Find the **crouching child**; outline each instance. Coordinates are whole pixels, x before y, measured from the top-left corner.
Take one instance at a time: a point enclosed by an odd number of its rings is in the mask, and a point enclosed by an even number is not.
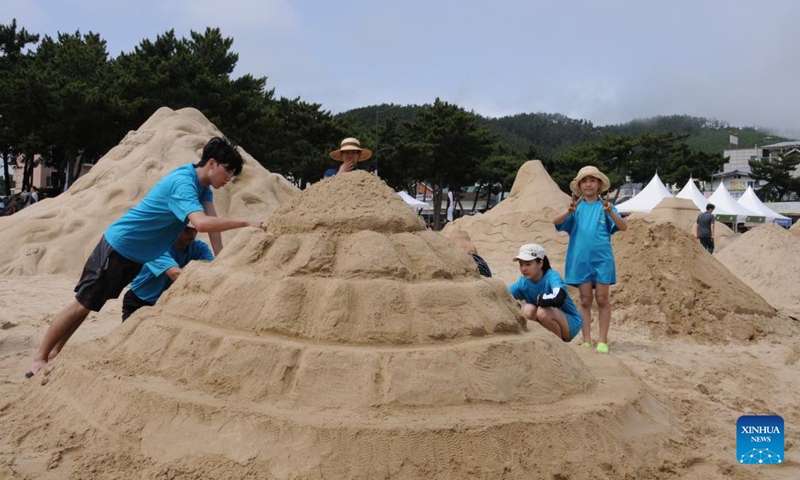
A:
[[[537,244],[527,244],[520,247],[519,253],[513,260],[518,262],[521,278],[509,287],[511,295],[518,300],[522,300],[526,302],[522,307],[523,316],[528,320],[535,321],[556,335],[565,342],[569,342],[581,331],[582,319],[575,305],[569,295],[566,284],[560,275],[550,267],[550,263],[543,247]]]

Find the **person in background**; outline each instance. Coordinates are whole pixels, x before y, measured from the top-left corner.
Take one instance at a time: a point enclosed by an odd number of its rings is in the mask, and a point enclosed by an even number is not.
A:
[[[471,241],[471,238],[467,232],[459,227],[458,224],[453,224],[448,237],[455,242],[458,247],[472,257],[476,264],[478,272],[480,275],[488,278],[493,276],[492,275],[490,268],[486,261],[482,257],[478,255],[477,249]]]
[[[324,177],[331,177],[337,174],[351,171],[357,168],[357,163],[369,160],[372,156],[372,151],[368,149],[362,148],[359,140],[349,136],[342,141],[339,149],[330,153],[331,158],[343,164],[337,168],[333,168],[329,169],[325,172]]]
[[[527,244],[520,247],[518,255],[513,260],[518,262],[521,275],[520,279],[508,288],[513,298],[527,302],[522,307],[523,316],[529,320],[537,322],[565,342],[571,341],[581,329],[583,321],[578,311],[570,297],[565,283],[561,276],[551,267],[544,248],[537,244]]]
[[[610,286],[616,283],[616,273],[614,256],[611,244],[611,235],[618,231],[627,230],[627,225],[613,205],[600,195],[610,189],[608,177],[593,166],[586,166],[581,169],[570,185],[573,195],[573,200],[567,210],[557,215],[553,220],[556,230],[570,234],[565,265],[565,279],[567,284],[578,287],[580,295],[580,305],[579,309],[582,319],[583,346],[591,348],[591,306],[596,300],[599,314],[600,336],[596,351],[602,353],[609,353],[608,334],[611,319]]]
[[[197,231],[193,226],[186,226],[169,250],[156,259],[145,264],[138,275],[130,284],[130,288],[123,297],[122,310],[122,322],[142,306],[153,306],[164,291],[166,291],[182,272],[183,267],[193,260],[212,261],[214,256],[209,247],[203,242],[196,239]]]
[[[714,248],[715,224],[715,217],[713,214],[716,205],[709,203],[706,206],[706,211],[699,214],[696,221],[696,238],[705,249],[711,254],[713,254]]]

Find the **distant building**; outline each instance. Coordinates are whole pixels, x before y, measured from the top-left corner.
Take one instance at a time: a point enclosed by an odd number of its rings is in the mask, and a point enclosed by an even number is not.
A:
[[[777,143],[760,147],[724,150],[723,155],[729,160],[723,166],[722,171],[712,174],[712,190],[716,189],[720,183],[724,184],[732,196],[737,199],[744,193],[749,186],[757,191],[761,186],[760,182],[753,179],[749,162],[753,160],[758,161],[768,158],[775,158],[794,151],[800,151],[800,140]],[[795,169],[794,176],[800,177],[800,169]]]
[[[42,165],[42,156],[39,154],[34,154],[34,166],[31,184],[41,190],[54,187],[58,184],[57,173],[57,169]],[[13,169],[13,183],[12,188],[19,192],[22,188],[24,178],[25,154],[19,154],[16,159],[16,164]],[[90,170],[93,165],[89,164],[83,164],[81,168],[80,176],[84,175]]]

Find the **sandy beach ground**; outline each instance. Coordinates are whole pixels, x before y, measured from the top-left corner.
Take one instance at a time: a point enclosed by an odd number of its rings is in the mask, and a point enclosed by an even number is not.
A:
[[[800,386],[800,338],[795,327],[790,335],[770,338],[747,344],[700,344],[687,339],[654,340],[643,334],[638,327],[615,324],[613,330],[612,355],[644,382],[657,399],[670,407],[677,417],[673,420],[682,434],[681,455],[663,460],[658,473],[658,478],[719,479],[727,478],[800,479],[800,459],[799,446],[800,404],[797,400]],[[53,315],[71,298],[74,278],[58,275],[0,276],[0,400],[0,415],[10,407],[9,402],[25,402],[19,387],[29,381],[24,376],[36,345]],[[747,414],[779,414],[786,422],[786,461],[780,466],[742,466],[735,462],[735,428],[737,417]],[[67,463],[53,460],[59,457],[58,449],[19,451],[3,441],[0,445],[0,479],[43,478],[78,478]],[[104,337],[120,325],[120,301],[113,301],[100,314],[92,314],[71,340],[70,348]],[[572,344],[585,362],[597,362],[599,355]]]
[[[192,263],[153,308],[143,308],[122,325],[119,299],[90,315],[55,362],[52,374],[24,378],[34,351],[55,314],[69,302],[83,262],[100,233],[171,168],[196,159],[198,147],[217,130],[195,110],[160,110],[139,130],[132,133],[69,192],[0,221],[0,369],[0,479],[166,479],[531,479],[800,479],[800,300],[798,296],[800,235],[763,226],[729,239],[722,251],[711,257],[688,233],[685,207],[668,205],[656,215],[630,221],[628,230],[613,238],[619,283],[612,288],[611,355],[563,342],[536,324],[525,325],[506,287],[519,276],[511,257],[523,242],[544,244],[555,268],[562,272],[568,238],[555,231],[550,218],[569,201],[536,160],[523,166],[509,198],[491,212],[457,221],[448,229],[461,229],[496,273],[492,280],[479,276],[472,258],[444,235],[426,230],[418,216],[382,181],[362,171],[336,176],[301,192],[248,157],[242,177],[217,195],[219,214],[270,219],[265,229],[246,228],[226,236],[223,253],[210,264]],[[780,415],[785,421],[785,456],[780,465],[741,465],[736,458],[736,420],[743,415]]]

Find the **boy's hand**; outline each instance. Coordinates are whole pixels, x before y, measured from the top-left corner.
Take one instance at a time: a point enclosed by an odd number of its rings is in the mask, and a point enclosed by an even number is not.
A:
[[[612,210],[612,206],[609,200],[609,196],[608,191],[603,198],[601,194],[601,198],[603,202],[603,210],[609,214]]]
[[[578,196],[573,193],[571,199],[572,199],[570,204],[568,208],[569,213],[573,213],[576,211],[577,205],[583,198],[582,196]]]

